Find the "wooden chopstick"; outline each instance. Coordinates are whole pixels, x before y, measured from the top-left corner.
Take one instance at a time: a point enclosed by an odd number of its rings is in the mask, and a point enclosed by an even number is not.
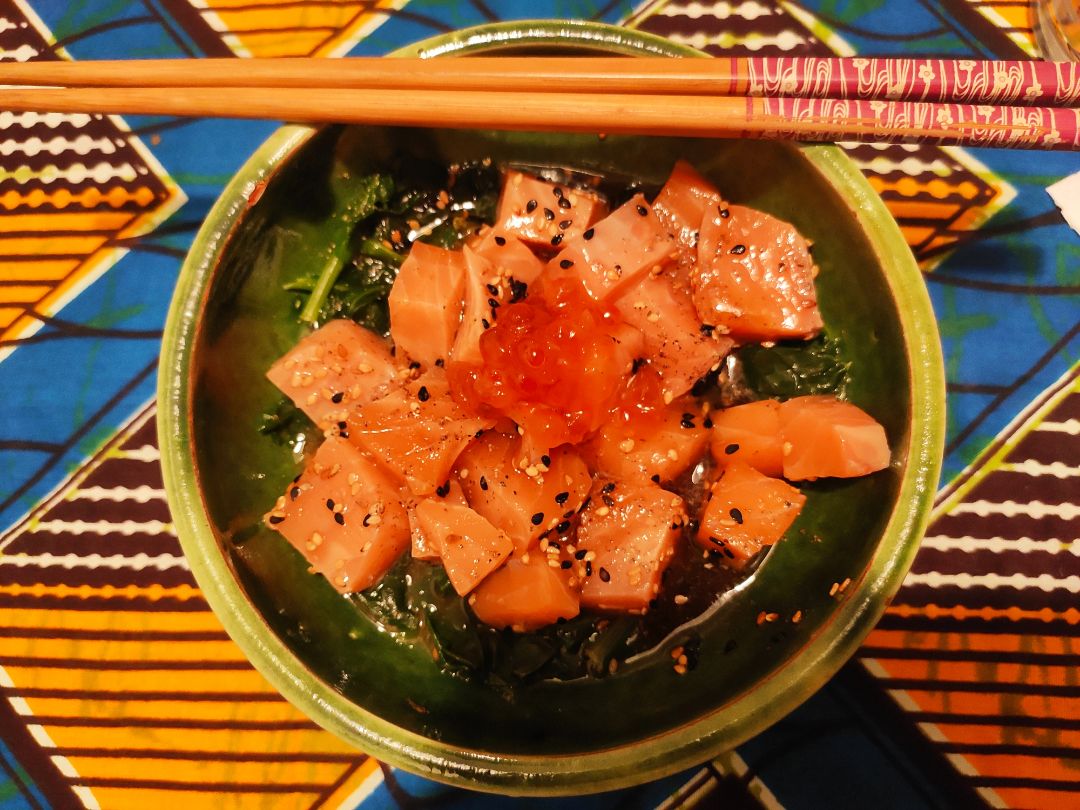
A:
[[[966,145],[1080,150],[1080,109],[932,103],[903,101],[648,95],[464,90],[416,90],[386,89],[203,87],[118,87],[42,88],[0,89],[0,110],[13,111],[107,113],[266,119],[313,123],[388,124],[392,125],[716,137],[756,137],[824,141],[834,140],[932,142]]]
[[[500,90],[534,93],[598,93],[858,99],[1068,107],[1080,105],[1080,63],[1065,62],[916,59],[781,57],[741,57],[706,59],[656,59],[613,57],[476,57],[448,60],[357,57],[333,60],[300,58],[94,61],[41,61],[0,64],[0,84],[118,87],[307,87],[392,89]]]

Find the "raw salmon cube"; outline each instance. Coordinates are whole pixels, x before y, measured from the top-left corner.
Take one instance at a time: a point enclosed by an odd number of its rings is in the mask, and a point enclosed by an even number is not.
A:
[[[513,549],[513,544],[507,535],[469,507],[427,498],[416,507],[416,516],[420,529],[439,552],[442,563],[453,586],[459,595],[468,594],[482,580],[500,566]]]
[[[354,407],[379,399],[398,385],[397,368],[386,341],[349,319],[332,320],[299,341],[296,346],[272,365],[266,376],[323,430],[343,420]]]
[[[382,399],[364,406],[353,412],[347,422],[347,433],[350,441],[404,481],[415,496],[429,496],[448,479],[450,470],[458,456],[480,431],[492,425],[494,420],[471,415],[463,410],[450,395],[445,373],[441,368],[435,368]]]
[[[496,273],[503,278],[503,283],[510,284],[511,280],[526,285],[531,285],[544,269],[544,265],[528,246],[510,232],[497,228],[485,228],[481,236],[472,246],[476,254],[490,261]]]
[[[750,559],[763,548],[779,541],[798,515],[805,502],[805,496],[796,488],[781,480],[767,477],[748,465],[733,463],[722,469],[720,476],[712,485],[705,508],[700,520],[697,542],[704,547],[719,552],[734,563],[742,563]]]
[[[338,590],[344,593],[360,591],[375,585],[409,545],[409,526],[398,485],[386,472],[343,439],[331,436],[323,442],[307,467],[267,516],[266,523],[281,534]]]
[[[462,315],[465,275],[464,257],[461,251],[451,251],[417,241],[399,270],[388,298],[392,339],[399,350],[426,369],[434,367],[438,361],[447,361]]]
[[[549,566],[545,555],[534,552],[523,557],[511,556],[504,566],[482,581],[469,598],[469,605],[480,620],[497,628],[509,627],[518,632],[527,632],[554,623],[560,619],[573,619],[581,610],[578,591],[568,583],[572,574],[562,569]]]
[[[593,192],[552,183],[512,170],[506,173],[496,217],[496,228],[505,233],[514,235],[530,246],[550,250],[578,236],[606,213],[606,206],[600,197]]]
[[[783,475],[790,480],[811,480],[823,477],[858,477],[886,468],[890,462],[890,452],[884,428],[870,416],[853,404],[825,396],[805,396],[786,401],[779,406],[779,418],[783,449]]]
[[[588,504],[581,514],[577,549],[585,550],[591,573],[585,577],[581,597],[582,605],[593,609],[644,612],[657,595],[662,575],[674,554],[676,541],[686,518],[682,498],[649,482],[619,482],[605,478],[596,478]]]
[[[782,439],[780,433],[780,403],[772,400],[763,400],[712,412],[710,418],[713,424],[711,439],[711,451],[716,462],[723,466],[735,463],[747,464],[768,477],[780,477],[783,473]]]

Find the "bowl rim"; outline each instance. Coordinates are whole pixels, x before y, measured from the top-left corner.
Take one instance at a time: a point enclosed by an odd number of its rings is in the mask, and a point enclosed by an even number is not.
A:
[[[748,739],[788,713],[822,687],[862,643],[903,581],[928,522],[939,474],[944,443],[944,368],[936,321],[922,275],[896,223],[873,188],[844,152],[834,144],[796,147],[831,186],[844,192],[853,214],[877,254],[896,305],[911,376],[911,416],[906,451],[908,461],[890,518],[857,590],[864,598],[843,600],[832,621],[778,670],[758,687],[694,721],[642,739],[582,755],[503,755],[451,746],[401,728],[357,706],[316,676],[278,637],[247,598],[221,551],[202,498],[192,448],[193,352],[203,312],[202,291],[208,288],[223,250],[254,194],[317,129],[289,124],[275,131],[239,169],[209,212],[182,266],[164,330],[159,377],[157,424],[165,488],[177,533],[195,579],[218,619],[255,668],[292,704],[328,731],[389,764],[459,787],[522,795],[562,795],[610,790],[655,779],[697,764]],[[636,30],[598,23],[525,20],[482,25],[430,38],[394,52],[391,56],[443,56],[503,45],[569,45],[621,53],[703,57],[703,53]]]

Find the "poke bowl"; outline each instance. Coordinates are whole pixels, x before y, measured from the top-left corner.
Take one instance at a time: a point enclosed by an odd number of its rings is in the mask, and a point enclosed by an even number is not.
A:
[[[260,147],[225,190],[200,231],[183,267],[167,323],[161,363],[158,421],[167,494],[185,554],[208,602],[252,663],[283,695],[323,727],[385,762],[440,781],[497,793],[557,795],[607,790],[671,774],[739,744],[792,710],[836,673],[880,617],[915,555],[936,485],[943,439],[944,382],[936,325],[918,268],[890,214],[853,164],[837,146],[751,141],[332,126],[285,126]],[[439,284],[393,287],[425,253],[455,267],[505,239],[511,185],[536,183],[552,198],[547,206],[521,196],[515,215],[542,230],[540,248],[525,249],[548,279],[574,267],[569,255],[619,216],[653,220],[664,188],[679,175],[707,198],[714,230],[762,213],[754,228],[783,227],[787,246],[813,258],[802,270],[822,323],[774,335],[695,322],[702,338],[666,346],[677,372],[706,338],[716,354],[700,380],[668,391],[659,359],[642,349],[579,366],[550,387],[604,404],[578,432],[538,442],[539,423],[487,401],[453,423],[470,427],[445,460],[446,431],[410,432],[405,424],[431,407],[466,408],[454,386],[453,354],[419,362],[382,335],[426,345],[456,340],[472,317],[473,383],[491,371],[491,348],[549,281],[484,278],[483,319],[465,303],[453,311],[415,305]],[[736,540],[745,516],[735,507],[709,513],[740,449],[714,422],[746,402],[807,399],[838,401],[874,424],[888,450],[870,474],[849,478],[822,471],[767,478],[791,513],[774,538],[745,547]],[[397,55],[449,58],[476,53],[605,52],[635,56],[697,57],[701,53],[647,35],[603,25],[517,22],[478,27],[418,43]],[[585,535],[625,506],[628,491],[661,493],[662,501],[633,501],[634,514],[659,519],[663,550],[643,574],[650,590],[613,601],[588,595],[614,578]],[[617,417],[627,390],[652,377],[677,423],[698,437],[694,458],[630,484],[611,471],[665,428],[658,423],[629,439]],[[385,386],[376,393],[359,377],[321,397],[322,383],[283,398],[311,370],[296,352],[327,326],[350,330],[376,354],[356,359],[339,339],[340,364]],[[483,452],[506,442],[504,480],[566,476],[556,515],[516,503],[517,488],[490,495]],[[514,614],[516,578],[494,596],[477,591],[509,570],[512,562],[534,566],[573,608]],[[451,548],[467,530],[446,528],[431,562],[420,552],[446,515],[466,515],[494,537],[484,570],[453,568]],[[404,527],[377,566],[327,568],[317,547],[355,518],[364,555],[396,526]],[[652,312],[657,295],[625,289],[625,319],[645,333],[677,322],[671,311]],[[634,273],[599,275],[596,285],[661,283],[681,262],[673,246]],[[403,421],[373,421],[372,408],[399,398]],[[500,508],[526,514],[521,537],[508,537]],[[317,523],[290,537],[298,502]],[[594,304],[584,298],[557,317],[584,317]],[[587,457],[582,481],[562,461]],[[630,529],[624,520],[603,541],[618,544]],[[676,462],[684,451],[664,445],[659,463]],[[684,235],[694,247],[711,232],[704,226]],[[326,352],[318,379],[337,373]],[[340,472],[338,496],[320,488]],[[786,455],[801,441],[779,436]],[[518,336],[499,345],[513,358]],[[436,465],[402,467],[421,455]]]

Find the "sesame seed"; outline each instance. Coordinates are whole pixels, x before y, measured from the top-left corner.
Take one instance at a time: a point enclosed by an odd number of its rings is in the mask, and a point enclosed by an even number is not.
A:
[[[571,568],[573,564],[570,560],[563,560],[560,565],[563,570],[567,570]]]
[[[559,207],[563,209],[567,209],[571,208],[571,201],[567,198],[564,197],[560,198],[558,203]]]
[[[561,187],[555,186],[552,191],[553,195],[557,198],[563,199],[564,193]]]
[[[565,505],[568,500],[570,492],[565,491],[557,494],[554,499],[556,503],[560,506]]]
[[[573,221],[569,219],[559,221],[558,226],[560,230],[565,230],[570,227],[573,223]]]
[[[726,455],[731,455],[735,453],[740,449],[740,445],[736,443],[732,443],[727,445],[724,451]]]
[[[616,488],[616,482],[609,482],[603,486],[601,490],[602,493],[607,494],[614,491]]]
[[[526,212],[531,213],[537,208],[538,204],[537,200],[532,199],[527,202],[526,207]]]
[[[369,364],[365,363],[361,363],[357,366],[359,373],[370,373],[373,371],[373,367]]]
[[[479,485],[482,491],[488,491],[488,484],[485,476],[481,476],[479,480]]]
[[[545,207],[543,211],[544,218],[548,221],[553,221],[555,217],[555,214],[553,210]]]
[[[573,266],[574,263],[573,260],[567,259],[562,259],[559,264],[562,269],[567,269]]]
[[[650,477],[650,478],[654,483],[659,484],[660,484],[661,480],[661,476],[659,474],[655,474]]]
[[[429,400],[430,396],[429,392],[426,386],[421,386],[417,394],[418,398],[421,402],[425,402]]]
[[[596,511],[597,516],[602,517],[606,516],[610,514],[610,508],[605,505],[598,508]]]
[[[539,473],[539,469],[534,465],[529,465],[524,470],[527,475],[531,477],[536,477]]]
[[[684,605],[689,601],[688,597],[682,594],[675,595],[673,600],[676,605]]]
[[[440,497],[445,497],[449,492],[450,487],[449,480],[442,485],[436,488],[436,494]]]
[[[632,438],[628,438],[619,443],[619,448],[622,452],[627,453],[632,451],[634,447],[634,441]]]
[[[495,236],[494,239],[495,243],[499,246],[505,246],[507,240],[502,236]]]
[[[285,517],[281,515],[270,515],[268,518],[268,524],[275,525],[279,524],[285,520]]]
[[[730,508],[729,513],[730,517],[734,520],[736,524],[743,525],[743,516],[740,510],[736,508]]]
[[[569,521],[562,521],[555,526],[555,531],[560,534],[564,534],[570,529],[570,525]]]
[[[340,512],[335,512],[334,517],[335,522],[339,525],[345,526],[345,520],[344,515]]]
[[[600,580],[606,583],[610,581],[611,577],[609,572],[603,567],[600,567],[598,572]]]
[[[674,399],[674,394],[670,391],[664,391],[663,396],[663,400],[665,404],[670,404]]]
[[[792,616],[791,621],[796,624],[800,622],[802,618],[803,614],[801,610],[797,610]]]
[[[672,461],[678,461],[678,454],[676,450],[672,448],[667,451],[667,458]]]
[[[574,555],[575,559],[580,560],[584,560],[584,559],[588,551],[582,549],[575,552]]]
[[[829,591],[829,596],[835,596],[839,589],[839,582],[834,582],[831,587]]]
[[[746,246],[742,244],[737,244],[731,248],[729,252],[734,255],[743,255],[746,251]]]
[[[289,492],[291,500],[295,500],[299,495],[301,490],[298,486],[293,486]]]
[[[719,213],[720,217],[726,219],[730,216],[730,212],[728,208],[723,206],[718,206]]]
[[[643,205],[638,204],[636,207],[637,213],[641,216],[647,216],[649,210]]]
[[[466,479],[469,477],[470,471],[468,468],[464,468],[459,471],[459,477],[462,479]]]
[[[594,229],[589,227],[583,234],[583,238],[587,241],[592,239],[594,235]]]
[[[499,288],[494,284],[490,283],[486,285],[487,289],[492,296],[496,296],[500,294]]]
[[[593,572],[592,564],[591,561],[586,561],[584,567],[584,573],[586,577],[591,577]]]
[[[543,522],[544,516],[542,512],[539,512],[532,515],[531,521],[534,526],[538,526]]]
[[[481,319],[482,327],[486,330],[490,328],[490,322],[486,319]]]
[[[558,560],[553,558],[549,558],[547,562],[548,566],[554,568],[559,568],[560,566]]]
[[[563,234],[560,233],[555,235],[550,241],[551,246],[557,246],[562,243],[563,239]]]

